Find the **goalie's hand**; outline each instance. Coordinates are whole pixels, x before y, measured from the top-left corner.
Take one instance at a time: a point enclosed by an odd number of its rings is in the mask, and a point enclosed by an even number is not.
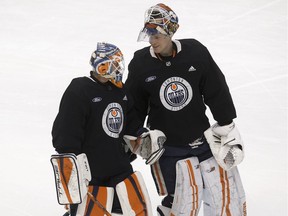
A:
[[[156,162],[162,155],[164,151],[163,145],[166,140],[166,136],[165,135],[162,131],[158,130],[150,130],[146,128],[142,128],[137,133],[138,137],[131,136],[127,135],[124,135],[124,139],[126,143],[129,147],[133,153],[140,155],[143,159],[146,159],[146,164],[150,165]]]
[[[244,157],[243,143],[239,132],[233,121],[230,125],[220,126],[217,124],[215,124],[205,131],[204,134],[210,146],[210,148],[215,158],[218,163],[223,169],[228,170],[241,163]]]

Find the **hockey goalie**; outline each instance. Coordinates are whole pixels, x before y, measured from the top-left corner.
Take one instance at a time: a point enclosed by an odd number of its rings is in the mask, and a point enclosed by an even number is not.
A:
[[[51,156],[51,162],[54,172],[57,197],[59,204],[67,206],[68,212],[64,215],[77,216],[107,216],[114,215],[137,216],[152,216],[150,199],[141,173],[132,169],[131,160],[136,157],[130,150],[126,151],[123,139],[128,121],[133,119],[129,114],[133,107],[133,103],[125,89],[122,79],[124,68],[124,58],[119,48],[115,45],[103,42],[99,42],[96,49],[91,56],[90,62],[92,69],[89,76],[74,78],[63,94],[60,104],[59,111],[54,122],[52,130],[53,145],[57,153]],[[147,160],[153,162],[156,158],[146,153]],[[143,137],[141,142],[145,140],[145,146],[149,146],[151,142]]]

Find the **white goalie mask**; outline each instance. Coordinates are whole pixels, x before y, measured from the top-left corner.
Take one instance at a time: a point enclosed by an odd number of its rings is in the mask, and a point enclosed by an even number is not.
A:
[[[149,39],[151,35],[160,34],[166,35],[172,37],[177,30],[179,26],[178,22],[178,18],[174,11],[171,8],[164,4],[161,3],[151,7],[145,12],[144,19],[144,27],[140,32],[137,41],[149,41]]]
[[[118,47],[112,44],[101,42],[102,43],[97,43],[97,49],[93,52],[91,56],[90,63],[92,67],[93,72],[105,78],[106,78],[118,87],[122,87],[122,77],[125,69],[124,58],[122,53]]]

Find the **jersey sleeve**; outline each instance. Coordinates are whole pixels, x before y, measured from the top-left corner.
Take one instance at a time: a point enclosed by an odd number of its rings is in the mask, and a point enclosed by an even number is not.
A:
[[[131,110],[131,114],[132,112],[135,119],[134,118],[134,123],[138,125],[139,127],[143,127],[148,111],[149,105],[149,99],[147,94],[143,89],[145,88],[141,87],[144,83],[141,83],[141,72],[138,68],[142,66],[137,63],[138,59],[134,59],[138,57],[134,57],[129,64],[128,67],[129,72],[128,77],[125,83],[125,85],[133,99],[133,109]]]
[[[201,89],[205,104],[207,104],[210,109],[213,116],[215,120],[219,123],[224,125],[232,121],[232,119],[236,118],[236,112],[232,98],[224,75],[213,59],[209,51],[205,48],[206,53],[205,68],[205,73],[201,85]]]
[[[134,100],[131,94],[127,91],[128,102],[128,106],[126,116],[126,126],[124,134],[127,135],[137,136],[137,132],[139,129],[139,128],[143,127],[143,123],[138,116],[138,115],[135,108],[134,104]]]
[[[66,89],[63,95],[60,104],[59,111],[53,124],[52,131],[52,142],[54,147],[58,153],[73,153],[78,154],[82,152],[82,145],[84,141],[85,130],[87,111],[87,106],[83,98],[75,92],[71,85]]]

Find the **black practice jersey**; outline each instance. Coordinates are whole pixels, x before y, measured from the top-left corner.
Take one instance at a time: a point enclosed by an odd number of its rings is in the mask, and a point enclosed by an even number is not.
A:
[[[90,166],[92,177],[105,176],[111,176],[126,171],[131,168],[130,162],[128,157],[125,153],[122,146],[122,138],[127,120],[126,115],[131,108],[130,99],[126,93],[124,88],[118,88],[109,82],[103,84],[95,81],[87,77],[74,78],[63,95],[60,105],[59,112],[54,122],[52,131],[53,145],[58,153],[86,153]]]
[[[148,125],[152,129],[158,129],[163,131],[168,138],[164,145],[175,146],[183,146],[187,145],[196,139],[202,136],[204,131],[210,126],[209,121],[205,113],[206,108],[205,104],[209,106],[215,120],[220,123],[224,123],[229,122],[237,116],[230,93],[223,74],[212,58],[206,47],[195,39],[173,40],[174,45],[177,49],[177,53],[174,57],[162,59],[157,58],[151,46],[144,48],[135,52],[133,58],[128,66],[129,72],[126,82],[126,86],[134,97],[135,107],[143,125],[146,115],[148,115]]]

